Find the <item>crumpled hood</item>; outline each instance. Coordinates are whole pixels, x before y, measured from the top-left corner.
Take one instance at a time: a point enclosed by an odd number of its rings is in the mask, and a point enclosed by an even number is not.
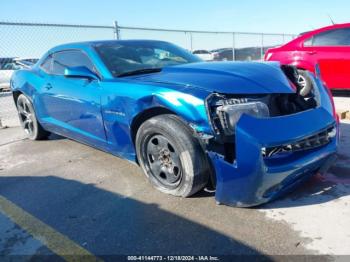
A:
[[[203,89],[209,92],[214,92],[232,94],[253,94],[276,93],[291,93],[295,92],[285,75],[277,63],[243,62],[207,62],[203,63],[194,63],[162,68],[162,72],[134,77],[135,80],[146,82],[152,82],[170,84],[177,86],[196,88]]]

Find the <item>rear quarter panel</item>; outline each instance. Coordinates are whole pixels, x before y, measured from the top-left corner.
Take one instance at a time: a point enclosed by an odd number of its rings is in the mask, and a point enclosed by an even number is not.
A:
[[[40,123],[43,113],[40,107],[40,103],[38,103],[38,93],[43,85],[45,80],[40,76],[40,72],[33,69],[23,69],[14,72],[11,79],[11,91],[19,91],[25,95],[30,99],[33,104],[36,111],[36,115]]]
[[[265,60],[270,61],[277,61],[285,65],[293,65],[300,69],[307,70],[313,73],[315,73],[315,64],[310,61],[309,62],[306,56],[305,58],[305,53],[300,50],[299,48],[293,49],[279,48],[281,49],[272,50],[267,53],[265,57]]]

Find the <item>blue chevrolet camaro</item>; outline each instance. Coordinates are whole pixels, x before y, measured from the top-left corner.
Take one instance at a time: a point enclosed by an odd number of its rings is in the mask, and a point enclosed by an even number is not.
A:
[[[12,77],[11,85],[21,124],[28,137],[33,140],[45,139],[53,132],[138,163],[151,184],[160,191],[177,196],[187,197],[206,187],[215,190],[216,202],[236,206],[251,206],[264,203],[281,195],[315,173],[323,173],[334,160],[338,141],[337,125],[331,96],[320,80],[311,76],[313,87],[309,93],[301,92],[296,71],[293,67],[270,63],[217,62],[207,63],[183,49],[167,42],[139,40],[101,41],[67,44],[56,47],[47,52],[32,69],[18,70]]]

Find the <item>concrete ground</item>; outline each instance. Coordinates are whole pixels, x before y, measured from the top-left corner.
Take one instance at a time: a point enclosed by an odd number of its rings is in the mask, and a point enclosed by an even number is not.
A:
[[[323,260],[346,259],[337,255],[350,255],[350,121],[344,120],[341,125],[341,140],[338,160],[325,176],[316,176],[293,193],[281,199],[257,208],[241,209],[216,205],[213,194],[202,192],[188,199],[177,198],[163,194],[153,189],[144,178],[139,168],[133,164],[92,148],[54,135],[47,141],[34,142],[25,139],[20,127],[0,129],[0,255],[22,255],[29,259],[41,255],[49,255],[50,260],[71,259],[70,255],[86,255],[99,257],[109,255],[184,255],[188,254],[227,255],[303,255],[320,254],[328,256],[314,257],[316,261]],[[287,258],[276,256],[282,260]]]
[[[0,128],[6,126],[12,127],[17,126],[19,126],[19,122],[18,120],[16,108],[13,100],[12,93],[10,92],[0,92]]]
[[[338,96],[334,96],[334,101],[336,105],[336,109],[337,113],[341,119],[346,119],[350,120],[350,92],[348,92],[347,95],[347,97]]]

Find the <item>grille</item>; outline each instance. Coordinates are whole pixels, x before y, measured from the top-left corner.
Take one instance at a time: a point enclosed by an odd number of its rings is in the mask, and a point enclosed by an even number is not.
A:
[[[272,147],[268,147],[262,148],[262,153],[263,157],[275,157],[283,155],[290,153],[301,151],[312,149],[323,146],[329,143],[336,135],[336,129],[335,125],[325,129],[321,131],[316,134],[300,140],[293,143],[283,145]]]

